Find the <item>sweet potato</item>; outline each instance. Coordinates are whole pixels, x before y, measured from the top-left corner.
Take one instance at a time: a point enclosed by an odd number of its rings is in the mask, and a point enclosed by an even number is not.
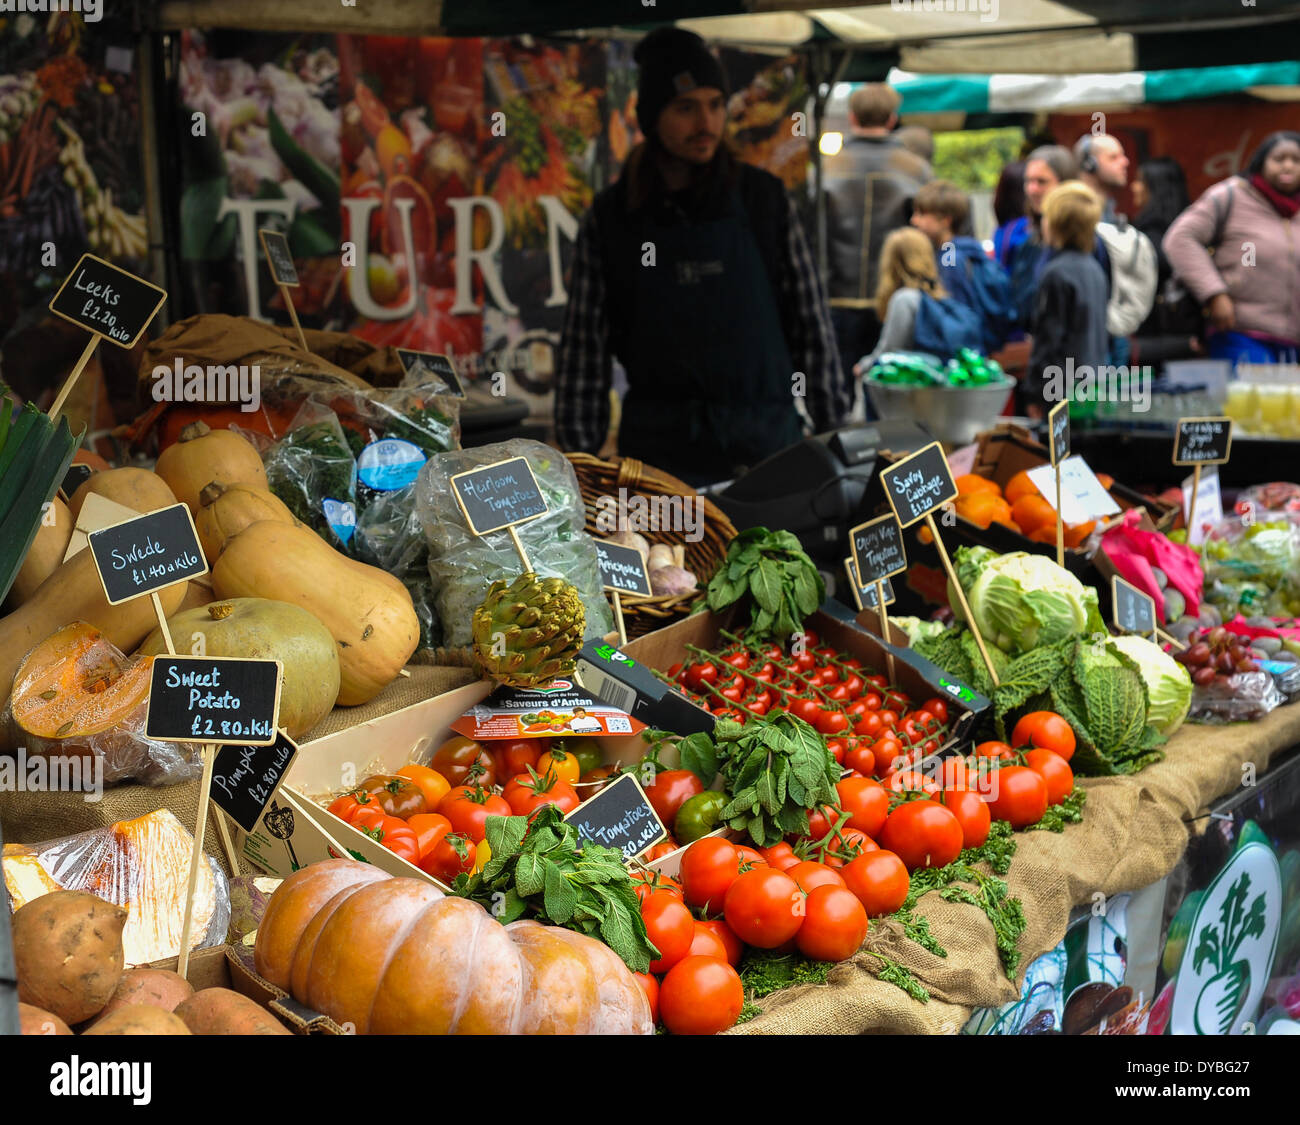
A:
[[[209,988],[197,992],[175,1008],[175,1014],[182,1019],[191,1032],[197,1035],[291,1035],[292,1033],[273,1016],[248,997],[229,989]]]
[[[72,1031],[65,1022],[53,1013],[20,1001],[18,1005],[20,1022],[20,1034],[25,1036],[30,1035],[73,1035]]]
[[[101,1012],[101,1018],[125,1006],[140,1005],[153,1006],[171,1012],[182,1002],[194,994],[194,989],[182,976],[169,970],[142,968],[134,968],[124,973],[112,997]]]
[[[120,1008],[96,1021],[83,1035],[190,1035],[191,1031],[180,1018],[164,1009],[142,1004],[137,1004]]]
[[[19,999],[57,1015],[71,1026],[97,1015],[111,999],[124,970],[122,934],[128,911],[85,892],[57,890],[26,903],[12,917],[12,931]]]

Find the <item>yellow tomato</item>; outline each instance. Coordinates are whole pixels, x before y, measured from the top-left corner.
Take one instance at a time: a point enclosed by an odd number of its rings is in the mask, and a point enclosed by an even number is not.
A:
[[[491,849],[486,839],[477,843],[476,848],[476,855],[473,873],[481,871],[491,857]]]
[[[579,780],[581,768],[576,756],[558,748],[553,748],[549,751],[541,755],[535,768],[539,775],[544,777],[548,771],[554,774],[561,781],[572,783]]]
[[[407,779],[418,788],[424,796],[427,808],[431,811],[436,810],[438,805],[451,789],[450,783],[441,773],[427,766],[415,764],[408,764],[397,771],[398,775]]]

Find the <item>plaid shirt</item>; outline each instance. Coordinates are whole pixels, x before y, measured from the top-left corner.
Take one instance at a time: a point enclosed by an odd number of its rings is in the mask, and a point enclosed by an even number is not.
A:
[[[565,322],[559,353],[555,391],[555,417],[558,441],[562,449],[596,453],[604,442],[609,426],[611,373],[610,330],[605,315],[605,289],[594,208],[582,220],[575,245]],[[787,199],[788,217],[779,281],[780,303],[784,334],[795,370],[806,374],[805,403],[816,433],[838,426],[850,407],[822,284],[793,204]],[[720,324],[719,331],[733,330]]]

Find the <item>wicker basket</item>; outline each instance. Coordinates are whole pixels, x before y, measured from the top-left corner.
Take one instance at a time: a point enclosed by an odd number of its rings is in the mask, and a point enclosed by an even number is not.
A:
[[[615,530],[598,526],[598,500],[604,496],[618,502],[623,488],[628,502],[638,495],[649,502],[647,528],[638,528],[650,542],[684,547],[686,568],[697,576],[701,588],[693,593],[645,598],[621,595],[625,629],[630,640],[687,616],[704,594],[704,588],[725,557],[728,546],[737,533],[729,519],[716,505],[678,478],[631,458],[615,458],[607,462],[585,453],[567,453],[578,477],[586,513],[585,531],[596,538],[609,538]],[[685,529],[659,526],[659,511],[652,501],[673,496],[703,504],[700,540],[688,543]]]

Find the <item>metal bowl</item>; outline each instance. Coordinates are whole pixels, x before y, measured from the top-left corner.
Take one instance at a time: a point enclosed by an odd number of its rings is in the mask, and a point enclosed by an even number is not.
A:
[[[881,420],[909,420],[921,423],[941,442],[961,445],[970,443],[982,432],[991,428],[1006,406],[1014,385],[1009,381],[980,387],[912,386],[890,384],[866,380],[865,386],[874,410]]]

